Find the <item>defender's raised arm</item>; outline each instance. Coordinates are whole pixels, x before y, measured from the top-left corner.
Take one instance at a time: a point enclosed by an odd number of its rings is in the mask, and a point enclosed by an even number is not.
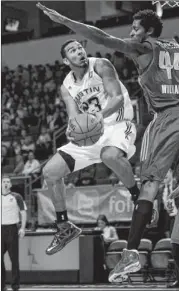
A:
[[[63,15],[54,10],[48,8],[40,3],[38,3],[37,6],[40,9],[53,21],[59,23],[60,23],[68,27],[75,32],[81,34],[87,38],[98,44],[100,44],[110,48],[115,49],[124,53],[129,54],[137,55],[149,52],[152,48],[146,44],[145,45],[141,43],[138,41],[130,39],[123,39],[117,38],[108,34],[101,30],[93,26],[88,25],[78,22],[66,17]]]

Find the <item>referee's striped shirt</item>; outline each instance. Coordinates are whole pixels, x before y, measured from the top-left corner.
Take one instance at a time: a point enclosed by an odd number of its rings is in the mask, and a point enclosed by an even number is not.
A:
[[[1,224],[4,225],[8,225],[15,224],[19,223],[20,219],[19,214],[20,211],[26,210],[26,207],[24,202],[23,199],[20,194],[13,192],[9,192],[9,193],[5,195],[1,194],[2,210],[2,219]]]

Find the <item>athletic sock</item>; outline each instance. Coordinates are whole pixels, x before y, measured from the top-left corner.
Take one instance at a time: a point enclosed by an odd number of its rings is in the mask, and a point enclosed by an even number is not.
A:
[[[57,224],[60,223],[67,221],[68,221],[68,219],[67,210],[60,212],[56,212],[57,222],[56,220]]]
[[[135,208],[133,214],[131,225],[128,238],[128,244],[127,248],[130,249],[137,249],[140,243],[140,241],[143,235],[144,230],[146,226],[150,221],[152,216],[153,204],[152,202],[145,200],[140,200],[136,202]]]
[[[136,202],[139,196],[140,192],[139,188],[138,187],[136,182],[135,185],[133,187],[129,188],[128,189],[128,190],[130,193],[132,197],[132,201]]]

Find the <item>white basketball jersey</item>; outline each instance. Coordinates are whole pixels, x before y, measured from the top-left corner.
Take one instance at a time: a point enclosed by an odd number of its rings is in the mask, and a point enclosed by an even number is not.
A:
[[[102,78],[95,72],[94,67],[97,58],[88,58],[89,62],[89,66],[87,71],[81,81],[77,83],[75,79],[74,75],[72,71],[68,74],[64,80],[63,84],[77,104],[80,111],[83,112],[98,112],[104,109],[111,98],[105,90],[103,84]],[[124,97],[124,106],[108,117],[104,119],[104,124],[108,125],[116,123],[122,120],[133,120],[133,107],[131,101],[129,97],[128,92],[124,85],[120,82],[122,93]]]

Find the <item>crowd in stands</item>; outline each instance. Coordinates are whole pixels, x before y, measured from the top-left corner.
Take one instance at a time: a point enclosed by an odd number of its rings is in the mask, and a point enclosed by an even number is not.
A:
[[[28,158],[33,154],[35,159],[39,162],[46,160],[53,154],[53,145],[52,143],[54,131],[62,127],[66,123],[68,119],[64,102],[61,97],[60,87],[69,69],[58,61],[53,64],[39,65],[34,66],[28,65],[27,67],[20,65],[13,71],[5,65],[2,69],[2,149],[1,162],[4,170],[18,175],[28,173],[25,169]],[[96,52],[96,58],[104,57],[109,59],[114,65],[118,73],[121,80],[125,83],[131,95],[136,89],[137,84],[136,79],[137,74],[133,63],[117,51],[112,55],[108,53],[102,57],[101,52]]]

